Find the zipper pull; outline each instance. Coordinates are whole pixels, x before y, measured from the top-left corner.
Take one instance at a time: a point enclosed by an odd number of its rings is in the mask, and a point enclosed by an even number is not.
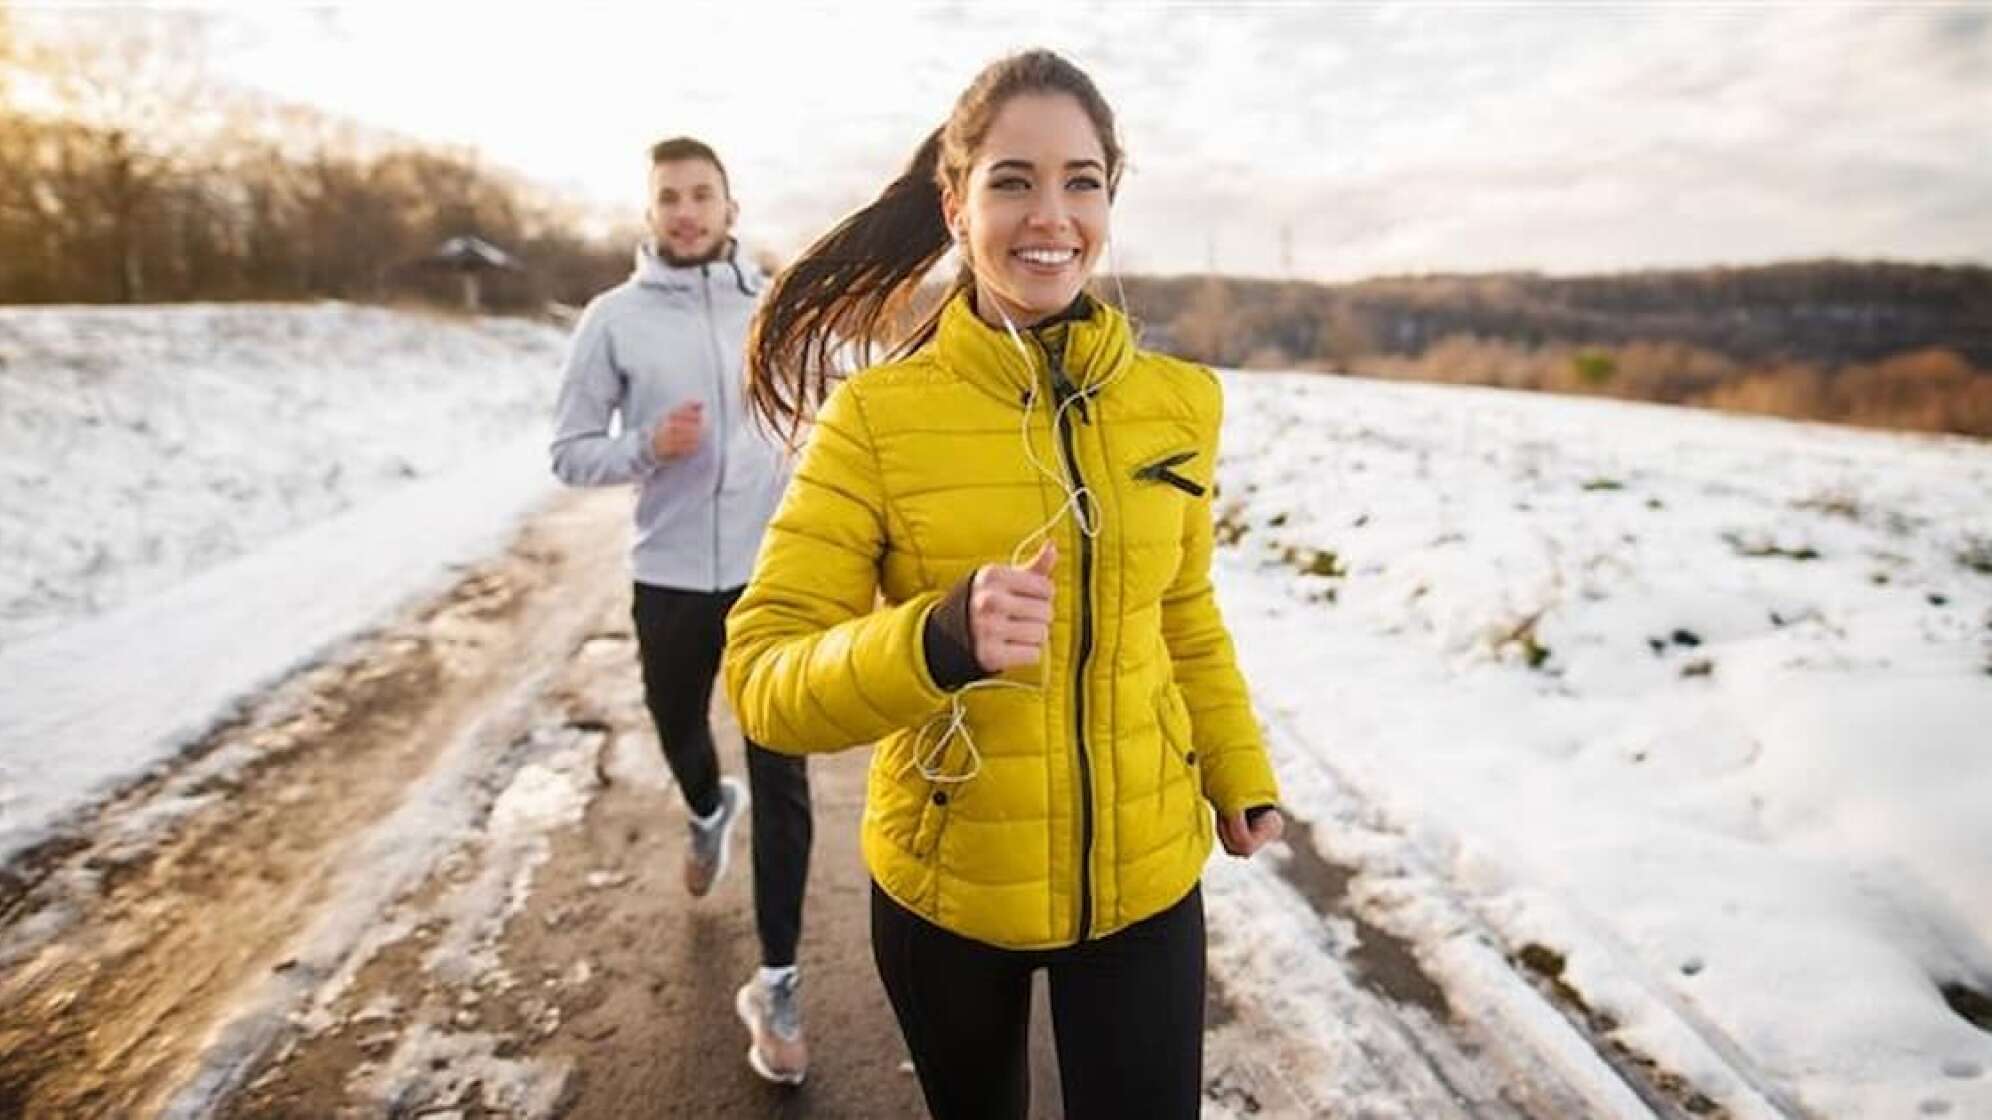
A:
[[[1157,478],[1162,481],[1196,498],[1201,498],[1207,493],[1204,486],[1165,467],[1157,470]]]
[[[1082,423],[1090,423],[1088,412],[1088,399],[1072,381],[1059,356],[1047,351],[1055,403],[1060,407],[1073,398],[1077,398],[1074,410]]]

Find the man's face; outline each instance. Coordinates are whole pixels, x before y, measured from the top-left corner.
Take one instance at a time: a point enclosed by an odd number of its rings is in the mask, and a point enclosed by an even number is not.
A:
[[[656,244],[675,259],[692,260],[708,258],[727,240],[737,211],[718,168],[709,161],[695,158],[654,164],[649,175],[649,200],[645,215]]]

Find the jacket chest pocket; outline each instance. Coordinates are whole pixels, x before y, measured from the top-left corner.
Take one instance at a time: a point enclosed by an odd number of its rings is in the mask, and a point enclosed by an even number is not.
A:
[[[1209,470],[1195,449],[1155,450],[1136,457],[1137,465],[1125,469],[1121,523],[1129,541],[1143,546],[1147,562],[1137,567],[1138,576],[1129,589],[1138,599],[1161,593],[1175,573],[1181,559],[1176,547],[1184,539],[1188,517],[1194,514],[1209,491],[1201,477]]]
[[[1192,498],[1202,498],[1207,494],[1207,488],[1187,474],[1198,455],[1195,449],[1179,450],[1162,456],[1135,468],[1132,477],[1137,484],[1156,483],[1172,488]]]

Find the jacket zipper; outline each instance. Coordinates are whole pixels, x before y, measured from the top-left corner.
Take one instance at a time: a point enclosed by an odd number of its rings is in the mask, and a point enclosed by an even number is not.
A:
[[[712,430],[717,447],[718,466],[713,494],[713,553],[712,582],[714,590],[723,590],[721,575],[721,502],[726,470],[726,438],[727,428],[723,360],[723,352],[717,335],[708,264],[702,264],[700,268],[702,294],[708,338],[712,348],[717,421]]]
[[[1082,530],[1084,525],[1092,523],[1091,497],[1080,471],[1073,440],[1072,411],[1086,419],[1086,402],[1083,397],[1069,410],[1055,407],[1062,450],[1069,475],[1076,490],[1079,519],[1079,632],[1074,664],[1074,714],[1075,748],[1081,796],[1081,825],[1078,942],[1088,940],[1092,921],[1092,880],[1091,869],[1094,828],[1090,762],[1086,746],[1086,669],[1093,642],[1093,622],[1090,590],[1092,561],[1092,537]],[[1063,365],[1062,357],[1040,339],[1048,360],[1055,400],[1059,407],[1077,391]]]

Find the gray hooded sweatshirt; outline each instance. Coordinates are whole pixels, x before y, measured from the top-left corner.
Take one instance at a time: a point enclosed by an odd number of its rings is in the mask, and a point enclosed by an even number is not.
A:
[[[575,486],[638,485],[631,564],[636,582],[683,590],[718,591],[746,584],[762,534],[787,482],[788,456],[747,415],[742,382],[744,336],[765,280],[756,269],[735,263],[736,244],[721,261],[683,267],[670,266],[647,244],[638,246],[632,277],[591,301],[577,325],[564,369],[550,454],[555,476]],[[651,452],[651,432],[674,408],[693,399],[704,403],[705,430],[697,449],[683,457],[661,461]],[[619,431],[611,433],[611,417],[620,413]]]

